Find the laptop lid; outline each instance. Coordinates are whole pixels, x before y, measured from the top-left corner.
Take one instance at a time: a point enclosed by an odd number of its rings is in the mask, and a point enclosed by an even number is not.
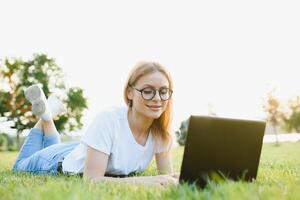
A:
[[[234,119],[204,116],[191,116],[189,120],[189,124],[181,169],[180,182],[195,183],[203,188],[206,185],[208,180],[223,180],[224,177],[236,180],[241,179],[250,181],[256,178],[259,162],[265,128],[265,121],[259,121]]]

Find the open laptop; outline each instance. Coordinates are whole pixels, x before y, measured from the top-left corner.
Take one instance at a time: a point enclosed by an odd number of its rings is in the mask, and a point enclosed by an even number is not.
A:
[[[187,136],[179,181],[181,182],[196,183],[197,186],[203,187],[210,181],[221,181],[227,178],[235,180],[243,180],[250,181],[256,178],[260,157],[264,133],[266,125],[264,121],[259,121],[223,118],[206,116],[190,116]]]

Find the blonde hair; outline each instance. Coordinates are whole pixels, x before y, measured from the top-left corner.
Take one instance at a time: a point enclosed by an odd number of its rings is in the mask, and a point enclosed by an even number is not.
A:
[[[128,107],[132,107],[132,103],[130,99],[128,99],[127,93],[130,86],[133,86],[140,78],[144,76],[155,72],[159,72],[163,74],[168,79],[169,85],[169,89],[173,90],[173,82],[170,73],[160,64],[156,62],[148,62],[142,61],[144,62],[138,62],[135,66],[130,72],[124,88],[124,100]],[[160,139],[163,143],[167,144],[165,143],[171,142],[171,125],[173,110],[173,103],[172,96],[168,101],[167,106],[165,110],[158,119],[154,119],[154,120],[150,128],[150,130],[152,133],[155,139]]]

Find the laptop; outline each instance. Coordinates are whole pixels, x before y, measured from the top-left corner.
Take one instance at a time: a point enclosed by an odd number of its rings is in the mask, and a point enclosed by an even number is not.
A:
[[[190,116],[185,147],[179,180],[181,182],[194,183],[202,188],[206,186],[209,181],[221,182],[227,179],[251,181],[256,178],[259,163],[266,123],[262,121],[235,119],[224,118],[205,116]]]

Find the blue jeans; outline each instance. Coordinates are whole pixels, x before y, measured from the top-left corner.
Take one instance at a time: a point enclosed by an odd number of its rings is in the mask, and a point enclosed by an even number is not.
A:
[[[13,171],[18,172],[29,172],[34,174],[45,175],[57,175],[58,173],[57,169],[59,160],[60,161],[76,147],[79,143],[79,141],[63,143],[60,142],[59,134],[53,134],[46,136],[43,134],[42,130],[35,128],[31,129],[29,134],[26,138],[22,147],[20,151],[17,159],[13,167]]]

